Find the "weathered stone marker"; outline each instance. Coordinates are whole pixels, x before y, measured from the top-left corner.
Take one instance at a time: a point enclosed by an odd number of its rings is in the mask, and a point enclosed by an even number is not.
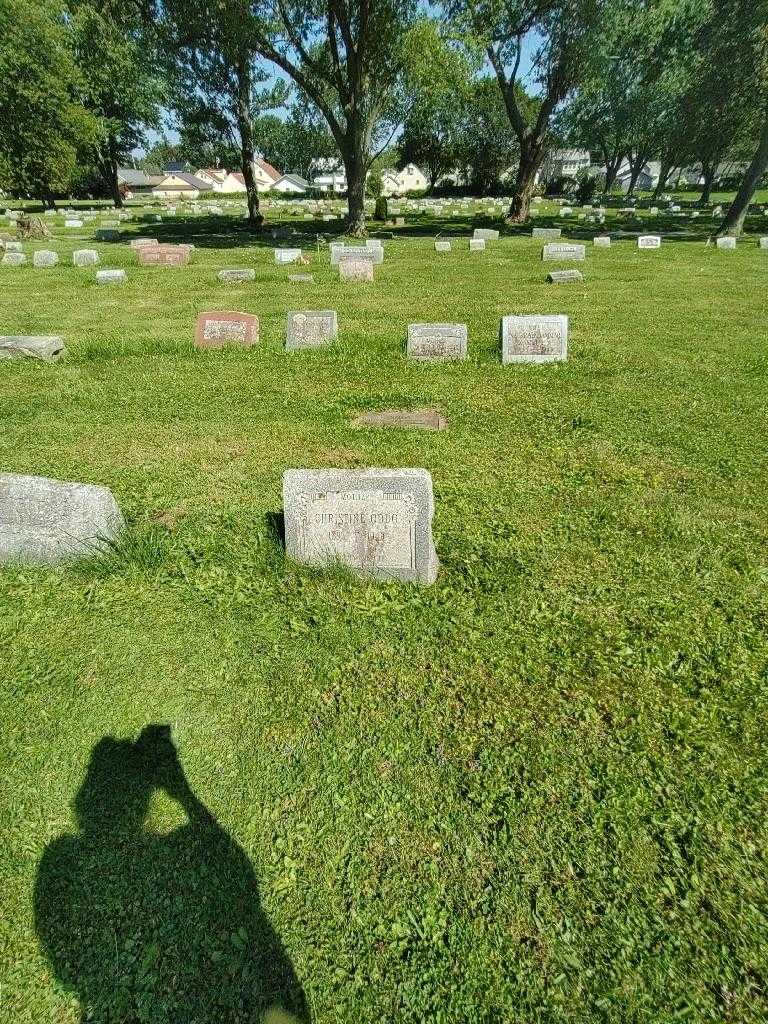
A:
[[[330,310],[320,311],[290,311],[287,316],[286,351],[294,351],[307,348],[316,348],[333,342],[338,337],[338,324],[336,311]]]
[[[127,276],[125,270],[119,269],[105,269],[96,272],[96,282],[101,285],[112,285],[125,283]]]
[[[139,237],[130,241],[130,246],[133,250],[142,247],[140,246],[148,245],[157,246],[159,243],[157,238]]]
[[[460,324],[412,323],[408,325],[407,346],[407,354],[409,358],[426,361],[466,359],[467,355],[467,325]]]
[[[73,219],[65,219],[64,227],[69,229],[76,228],[82,228],[84,223],[83,220],[79,219],[71,218]]]
[[[593,239],[593,245],[596,247],[611,247],[611,235],[603,235],[601,236],[595,236]]]
[[[511,315],[503,317],[501,324],[502,363],[528,362],[539,363],[565,360],[567,356],[568,324],[568,317],[564,315],[533,315],[515,316]]]
[[[586,248],[584,244],[549,243],[542,247],[542,261],[568,261],[568,260],[581,261],[585,260]]]
[[[33,358],[45,361],[55,361],[65,352],[64,339],[59,336],[0,336],[0,360],[27,358]]]
[[[491,240],[498,240],[500,236],[499,230],[486,228],[475,228],[472,236],[476,239]]]
[[[469,251],[471,252],[484,251],[486,248],[486,243],[485,239],[469,238]]]
[[[661,247],[661,236],[648,235],[646,236],[638,236],[637,245],[639,249],[657,249]]]
[[[367,246],[348,246],[332,243],[330,247],[330,262],[332,266],[338,265],[341,261],[346,259],[359,260],[367,259],[377,265],[383,264],[384,254],[383,247],[379,246],[371,247]]]
[[[124,525],[122,514],[112,494],[107,488],[88,484],[62,482],[42,477],[0,473],[0,562],[25,561],[52,563],[67,559],[87,556],[96,553],[118,537]]]
[[[300,261],[302,257],[302,250],[294,248],[288,249],[282,249],[278,248],[274,250],[276,264],[282,265],[294,263]]]
[[[344,565],[364,576],[432,584],[436,578],[439,564],[432,537],[434,505],[431,475],[422,469],[311,470],[287,470],[283,477],[286,554],[298,562],[315,566]]]
[[[289,282],[296,283],[314,283],[314,278],[313,274],[298,273],[294,274],[289,274],[288,278]]]
[[[560,239],[562,232],[562,228],[541,228],[537,227],[532,229],[532,237],[536,238],[555,239]]]
[[[736,250],[736,240],[735,236],[721,236],[717,238],[716,243],[717,248],[723,250]]]
[[[223,269],[218,272],[218,277],[219,281],[227,283],[250,281],[255,281],[255,269],[232,269]]]
[[[203,349],[220,349],[229,344],[251,347],[259,342],[260,330],[258,317],[252,314],[228,311],[200,312],[197,322],[195,333],[195,347]]]
[[[338,262],[338,267],[340,279],[344,281],[365,282],[374,282],[374,263],[371,259],[345,258]]]
[[[185,266],[189,261],[192,249],[187,245],[159,244],[155,245],[145,244],[135,248],[139,264],[143,266],[151,265],[160,266]]]
[[[59,258],[56,252],[49,250],[38,250],[33,253],[33,266],[37,268],[49,268],[57,265]]]
[[[21,241],[7,240],[4,245],[5,251],[10,252],[15,252],[19,253],[23,252],[23,244]]]
[[[72,256],[74,266],[79,267],[84,267],[94,265],[100,262],[99,254],[96,250],[86,249],[74,250]]]
[[[25,264],[27,260],[27,256],[22,252],[9,251],[4,254],[0,264],[4,266],[20,266]]]
[[[446,239],[436,239],[434,244],[435,252],[451,252],[451,244],[450,240]]]
[[[413,409],[392,409],[362,413],[353,419],[352,425],[358,427],[372,427],[376,428],[393,427],[437,431],[447,429],[448,421],[444,414],[438,409],[428,407]]]
[[[553,284],[582,283],[584,279],[580,271],[576,270],[563,270],[559,271],[553,271],[548,274],[546,279],[548,283]]]
[[[768,237],[764,237],[759,238],[758,247],[761,249],[768,250]]]

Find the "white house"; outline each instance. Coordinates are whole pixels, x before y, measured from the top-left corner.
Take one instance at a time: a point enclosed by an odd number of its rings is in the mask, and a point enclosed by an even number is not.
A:
[[[644,163],[636,183],[636,188],[642,191],[648,191],[654,189],[658,183],[660,172],[660,162],[656,161],[653,161]],[[632,174],[630,166],[628,161],[624,161],[620,167],[616,177],[616,184],[623,189],[627,191]]]
[[[401,195],[409,191],[422,191],[428,188],[428,179],[415,164],[408,164],[402,170],[388,169],[382,172],[383,195],[388,196]]]
[[[227,194],[246,192],[246,187],[242,175],[239,177],[223,168],[202,168],[195,171],[195,176],[209,184],[211,191]]]
[[[543,161],[542,166],[537,177],[537,182],[540,178],[547,182],[561,177],[575,178],[580,172],[589,168],[591,164],[590,151],[581,149],[559,149],[548,152]]]
[[[309,187],[309,182],[298,175],[294,174],[283,174],[278,180],[273,183],[272,190],[283,193],[300,194],[305,193]]]
[[[325,173],[315,176],[312,183],[314,187],[325,191],[340,192],[346,191],[347,187],[346,176],[344,170]]]

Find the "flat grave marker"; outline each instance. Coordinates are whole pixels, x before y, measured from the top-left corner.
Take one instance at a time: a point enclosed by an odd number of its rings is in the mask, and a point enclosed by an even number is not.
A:
[[[391,409],[361,413],[352,420],[352,425],[356,427],[363,427],[382,428],[391,427],[409,429],[420,429],[432,431],[438,431],[447,429],[448,423],[447,419],[441,411],[434,408],[427,407],[414,409]]]
[[[584,279],[580,271],[575,270],[569,270],[553,271],[548,274],[546,279],[549,284],[583,283]]]
[[[274,250],[276,264],[282,265],[300,262],[302,258],[302,250],[294,248],[278,248]]]
[[[74,267],[85,267],[95,265],[100,262],[99,253],[95,250],[89,249],[73,250],[72,258]]]
[[[444,239],[436,239],[434,245],[435,251],[443,253],[444,252],[451,252],[451,244],[450,240]]]
[[[125,270],[121,269],[103,269],[96,272],[96,282],[101,285],[108,285],[123,284],[128,279]]]
[[[57,252],[49,250],[36,250],[33,254],[33,266],[37,268],[48,268],[56,266],[60,260]]]
[[[716,241],[716,245],[719,250],[736,250],[736,240],[735,236],[719,236]]]
[[[0,264],[4,266],[12,266],[16,267],[24,265],[27,261],[27,256],[23,252],[7,251],[3,256]]]
[[[604,247],[606,248],[611,247],[612,241],[610,235],[603,235],[599,236],[595,236],[593,239],[593,245],[596,247]]]
[[[56,361],[65,352],[64,339],[60,336],[0,336],[0,360],[6,360],[26,358],[32,358],[44,361]]]
[[[189,261],[191,254],[191,247],[186,245],[162,244],[155,245],[141,245],[135,249],[139,265],[144,266],[155,266],[174,267],[185,266]]]
[[[559,239],[562,235],[562,228],[542,228],[536,227],[533,228],[531,238]]]

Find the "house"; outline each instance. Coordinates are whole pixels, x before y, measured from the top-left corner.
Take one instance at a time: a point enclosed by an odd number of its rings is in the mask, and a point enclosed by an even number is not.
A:
[[[212,191],[209,183],[189,173],[183,172],[163,175],[160,180],[151,190],[153,196],[166,199],[196,199],[203,193]]]
[[[589,150],[577,149],[556,149],[546,154],[536,180],[540,179],[547,182],[563,177],[574,178],[582,171],[589,169],[591,162],[591,156]]]
[[[272,189],[277,192],[297,194],[305,193],[310,187],[309,182],[298,175],[294,174],[284,174],[273,184]]]
[[[227,194],[246,192],[243,176],[230,172],[223,168],[202,168],[195,171],[195,176],[208,184],[211,191]]]
[[[162,179],[163,175],[150,175],[141,170],[133,168],[117,168],[118,186],[123,194],[129,198],[135,195],[146,195],[151,194],[152,190]]]
[[[649,191],[655,189],[659,179],[661,166],[659,161],[651,161],[644,164],[640,172],[635,187],[641,191]],[[615,180],[617,186],[624,190],[628,190],[632,174],[630,166],[628,161],[624,161],[620,167]]]
[[[390,169],[382,171],[383,194],[387,196],[402,195],[410,191],[422,191],[427,189],[428,185],[427,178],[416,165],[411,163],[406,165],[401,171]]]
[[[347,184],[345,172],[343,170],[321,174],[313,178],[313,187],[326,191],[339,192],[344,192],[347,188]]]
[[[256,185],[258,191],[265,191],[271,189],[276,181],[280,179],[282,175],[270,164],[266,161],[260,158],[255,158],[253,165],[254,176]]]

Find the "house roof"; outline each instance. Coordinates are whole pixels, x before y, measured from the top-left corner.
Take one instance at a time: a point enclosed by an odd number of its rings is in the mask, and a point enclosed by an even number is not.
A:
[[[267,175],[271,177],[274,182],[281,178],[281,174],[270,164],[262,159],[258,158],[253,162],[262,169]]]
[[[133,168],[118,168],[117,173],[119,182],[131,186],[138,187],[143,186],[147,187],[160,181],[160,176],[150,176],[141,170]]]
[[[167,179],[173,177],[179,179],[189,185],[190,189],[195,189],[203,192],[210,191],[210,184],[190,173],[182,172],[171,172],[161,179],[159,185],[164,186]]]
[[[170,162],[164,166],[163,170],[166,175],[173,174],[178,174],[181,172],[187,172],[189,168],[189,164],[185,162]]]
[[[288,181],[303,188],[309,187],[309,182],[300,176],[296,174],[287,173],[282,175],[277,181]]]

